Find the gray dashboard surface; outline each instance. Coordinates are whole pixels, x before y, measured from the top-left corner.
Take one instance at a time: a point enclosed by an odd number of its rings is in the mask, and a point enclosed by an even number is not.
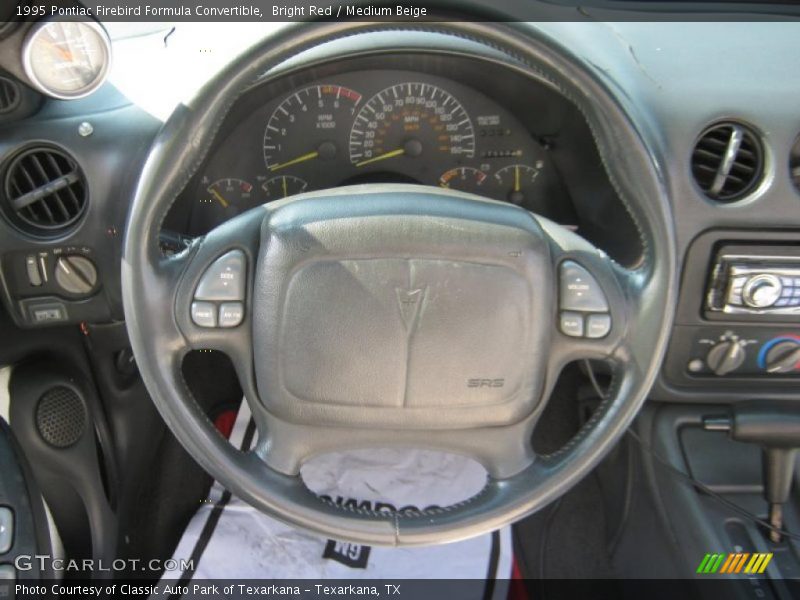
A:
[[[521,28],[541,28],[566,51],[581,57],[616,93],[646,139],[668,187],[673,205],[679,260],[683,260],[689,244],[699,233],[711,229],[750,229],[756,241],[765,230],[789,230],[800,226],[800,193],[791,184],[788,161],[791,147],[800,130],[800,62],[794,59],[800,52],[800,22],[556,22],[517,24]],[[761,187],[748,199],[729,205],[716,205],[705,199],[692,181],[689,162],[693,143],[707,125],[723,118],[747,122],[761,134],[767,155],[767,174]],[[3,155],[32,140],[29,133],[35,130],[37,139],[51,138],[80,158],[103,153],[100,137],[81,139],[73,133],[79,115],[61,116],[47,105],[41,114],[44,119],[3,127],[0,146]],[[387,35],[364,35],[320,47],[295,57],[293,68],[340,53],[346,54],[380,46],[475,51],[475,44],[465,40],[443,40],[418,31]],[[119,238],[109,239],[100,224],[107,223],[109,212],[125,214],[118,194],[94,194],[88,217],[81,228],[61,243],[93,243],[110,257],[119,255]],[[95,173],[94,187],[102,189],[129,178],[136,167],[129,161],[121,161],[107,173]],[[5,221],[0,221],[0,251],[24,249],[26,243]],[[141,145],[155,132],[155,122],[138,130]],[[665,386],[658,385],[654,396],[666,399],[673,395]],[[86,116],[107,114],[107,108],[93,104]],[[41,243],[27,243],[32,247],[40,247]],[[120,133],[126,125],[119,120]]]
[[[613,88],[647,139],[670,192],[677,239],[678,258],[684,272],[681,304],[699,307],[703,298],[686,298],[686,290],[704,289],[709,264],[683,264],[692,241],[704,231],[719,230],[719,239],[725,239],[726,231],[758,243],[773,234],[797,240],[796,228],[800,225],[800,191],[792,185],[789,162],[791,148],[800,133],[800,64],[790,58],[800,52],[800,22],[693,22],[649,23],[620,22],[614,23],[549,23],[530,26],[543,28],[564,47],[580,56]],[[725,206],[706,200],[694,183],[690,169],[690,157],[697,138],[708,125],[719,120],[734,120],[749,124],[761,137],[766,153],[764,182],[749,197]],[[763,379],[720,387],[709,381],[705,385],[677,387],[665,379],[663,370],[651,394],[651,399],[690,402],[714,401],[721,402],[765,396],[787,398],[795,397],[794,386],[765,385]],[[703,325],[699,311],[678,311],[675,327]],[[719,323],[739,331],[741,322]],[[680,358],[688,349],[682,347],[673,349]]]
[[[791,184],[788,161],[790,149],[800,130],[800,63],[790,58],[800,53],[800,22],[759,23],[755,22],[677,23],[550,23],[537,25],[593,66],[599,76],[609,81],[642,128],[649,132],[650,142],[663,171],[671,192],[680,254],[697,234],[709,228],[784,228],[800,224],[800,194]],[[694,143],[706,125],[721,119],[734,119],[750,123],[762,136],[767,152],[767,176],[762,186],[751,198],[726,206],[711,203],[702,196],[691,178],[689,161]]]

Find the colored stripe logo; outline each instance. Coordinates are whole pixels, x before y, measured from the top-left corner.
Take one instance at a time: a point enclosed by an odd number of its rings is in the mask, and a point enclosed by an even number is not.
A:
[[[702,574],[763,574],[771,560],[774,553],[709,553],[704,556],[695,573]]]

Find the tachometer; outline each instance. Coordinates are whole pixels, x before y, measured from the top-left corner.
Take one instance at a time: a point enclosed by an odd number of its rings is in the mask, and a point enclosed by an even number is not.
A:
[[[471,119],[459,101],[448,92],[437,86],[420,82],[409,82],[394,85],[384,89],[373,96],[358,113],[351,129],[349,143],[350,161],[357,167],[362,167],[382,161],[400,157],[411,158],[440,155],[472,158],[475,154],[475,137]]]
[[[342,150],[337,144],[337,132],[349,126],[362,97],[357,91],[337,85],[322,84],[307,87],[297,91],[281,102],[273,112],[266,126],[263,141],[264,158],[268,171],[273,172],[309,161],[334,159]]]

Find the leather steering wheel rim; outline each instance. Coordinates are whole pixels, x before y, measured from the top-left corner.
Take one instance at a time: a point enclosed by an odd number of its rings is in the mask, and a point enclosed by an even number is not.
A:
[[[131,345],[147,389],[168,426],[194,459],[234,494],[263,511],[283,521],[327,537],[375,545],[423,545],[460,540],[500,528],[552,502],[590,472],[620,438],[638,412],[659,370],[671,327],[676,295],[676,256],[672,219],[667,194],[642,133],[633,125],[627,109],[581,61],[536,30],[521,24],[455,22],[408,25],[356,22],[304,23],[289,27],[252,47],[210,81],[189,104],[178,107],[159,133],[143,171],[129,215],[122,267],[123,301]],[[618,266],[584,242],[544,220],[538,220],[552,245],[568,247],[609,274],[608,285],[616,288],[627,313],[616,320],[625,324],[618,343],[604,347],[602,355],[614,365],[615,378],[607,397],[581,432],[555,455],[538,458],[509,476],[491,479],[482,493],[466,502],[431,513],[400,515],[339,508],[324,502],[304,489],[300,480],[268,466],[264,459],[270,448],[263,445],[254,452],[241,454],[219,435],[193,399],[181,374],[181,361],[188,349],[185,327],[177,315],[180,291],[194,260],[213,244],[211,235],[181,255],[164,259],[158,248],[158,235],[164,216],[206,156],[227,113],[236,100],[271,69],[301,51],[331,40],[367,32],[406,29],[464,37],[503,51],[536,78],[548,82],[581,109],[592,130],[611,179],[638,227],[643,249],[643,262],[632,271]],[[218,228],[228,237],[236,227],[257,236],[262,223],[251,218],[228,223]],[[235,364],[241,379],[253,381],[253,364]],[[249,402],[257,394],[255,385],[242,384]],[[248,264],[256,264],[259,256],[251,255]],[[546,387],[554,382],[550,372]]]

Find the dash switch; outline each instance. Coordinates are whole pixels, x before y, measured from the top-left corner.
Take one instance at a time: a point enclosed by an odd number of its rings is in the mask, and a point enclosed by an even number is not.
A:
[[[26,258],[26,268],[28,280],[31,286],[38,287],[42,285],[42,277],[39,268],[39,264],[35,255],[28,255]]]

